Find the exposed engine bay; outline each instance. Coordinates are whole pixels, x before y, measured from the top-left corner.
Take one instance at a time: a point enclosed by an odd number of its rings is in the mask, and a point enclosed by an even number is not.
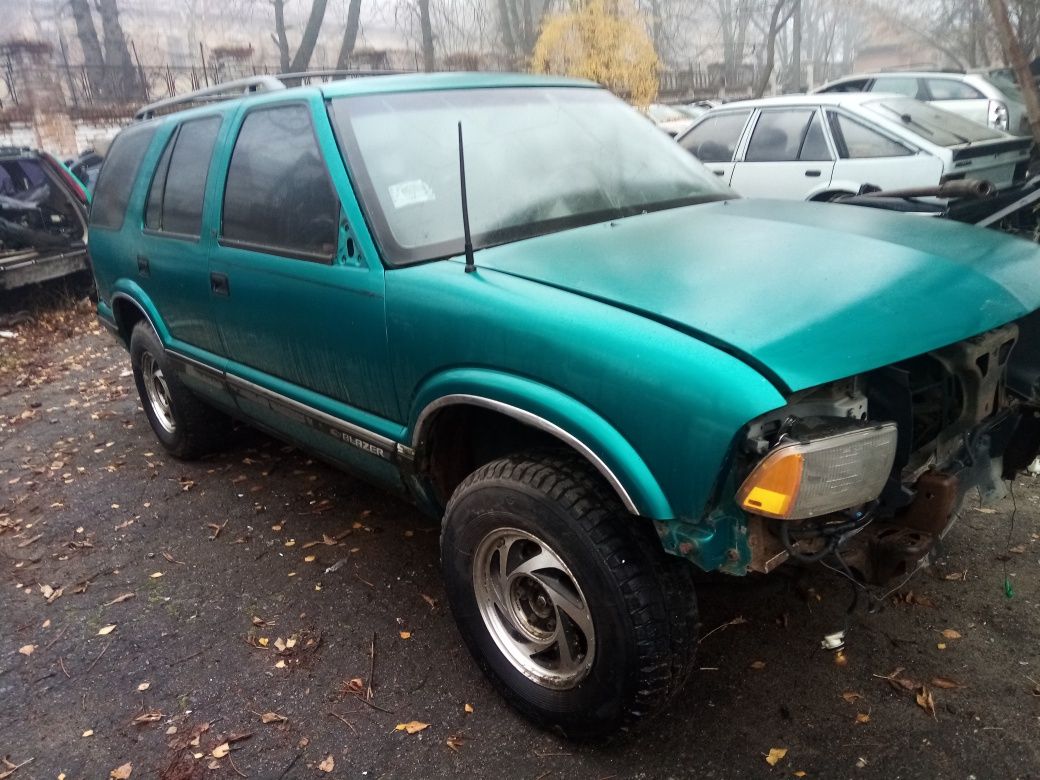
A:
[[[768,572],[788,559],[815,563],[831,556],[859,580],[880,584],[915,568],[953,526],[966,494],[976,489],[983,504],[1005,496],[1010,481],[1033,460],[1040,447],[1040,313],[1034,312],[1021,320],[937,350],[860,375],[797,393],[787,405],[750,423],[743,446],[745,461],[738,478],[744,480],[737,500],[748,515],[753,571]]]

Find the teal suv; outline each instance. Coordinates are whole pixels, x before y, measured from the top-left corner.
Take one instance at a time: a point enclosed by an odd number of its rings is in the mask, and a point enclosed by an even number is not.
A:
[[[166,450],[185,459],[219,446],[230,416],[248,422],[397,491],[443,520],[441,558],[450,604],[463,639],[494,685],[524,714],[576,738],[629,728],[678,693],[693,667],[698,627],[693,571],[768,572],[787,561],[828,560],[862,581],[879,582],[920,568],[948,529],[967,490],[993,497],[1036,455],[1039,440],[1040,252],[1030,243],[981,229],[843,205],[743,200],[626,104],[588,82],[514,75],[379,76],[289,89],[272,78],[258,78],[147,107],[116,139],[102,169],[90,215],[89,246],[99,293],[98,315],[127,347],[145,414]]]

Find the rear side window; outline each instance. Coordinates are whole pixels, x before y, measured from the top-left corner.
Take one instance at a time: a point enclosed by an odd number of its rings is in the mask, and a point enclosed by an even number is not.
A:
[[[859,159],[905,156],[911,155],[912,151],[904,145],[892,140],[860,123],[841,114],[829,113],[829,120],[842,158]]]
[[[959,100],[984,99],[984,95],[973,87],[966,83],[951,79],[928,79],[926,82],[931,99],[939,101],[948,100]]]
[[[224,194],[222,241],[262,251],[329,262],[335,251],[338,232],[339,204],[333,190],[313,132],[309,111],[304,105],[289,105],[251,111],[244,120],[231,157]]]
[[[817,110],[800,109],[768,110],[762,112],[751,137],[745,158],[749,162],[818,161],[831,159]]]
[[[750,115],[750,110],[717,115],[707,118],[682,137],[679,142],[683,147],[702,162],[717,163],[732,161],[743,130]]]
[[[201,231],[202,212],[209,165],[214,145],[221,123],[219,116],[185,122],[168,144],[157,168],[150,189],[145,221],[146,227],[176,234],[197,237]]]
[[[912,77],[880,77],[876,79],[871,92],[895,93],[918,99],[928,99],[921,94],[919,79]]]
[[[127,206],[140,163],[153,137],[156,128],[152,125],[126,129],[116,137],[104,162],[93,198],[90,216],[90,226],[118,230],[122,227]]]
[[[820,90],[820,92],[831,93],[854,93],[866,91],[870,79],[854,79],[841,82]]]

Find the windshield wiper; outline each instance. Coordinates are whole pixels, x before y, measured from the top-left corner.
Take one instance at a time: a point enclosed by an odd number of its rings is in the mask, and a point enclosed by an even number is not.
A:
[[[915,127],[930,137],[935,137],[935,132],[923,124],[915,120],[909,112],[901,112],[885,104],[881,104],[881,107],[896,115],[906,125]],[[948,129],[943,129],[944,132],[958,140],[961,143],[970,145],[972,143],[971,139],[962,136]]]

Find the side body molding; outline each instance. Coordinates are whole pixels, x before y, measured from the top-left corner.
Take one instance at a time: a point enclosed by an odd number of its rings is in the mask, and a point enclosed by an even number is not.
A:
[[[547,386],[507,374],[477,369],[456,369],[440,375],[427,382],[417,394],[411,416],[411,448],[418,453],[425,446],[432,419],[439,410],[452,405],[469,405],[492,410],[558,438],[588,460],[611,486],[629,513],[663,520],[674,518],[674,513],[666,497],[644,461],[629,443],[609,422],[575,399]]]

